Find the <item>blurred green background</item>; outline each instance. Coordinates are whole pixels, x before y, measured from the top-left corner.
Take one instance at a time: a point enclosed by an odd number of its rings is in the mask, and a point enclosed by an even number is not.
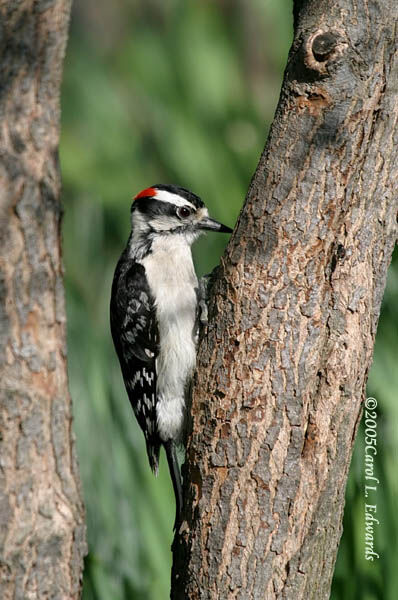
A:
[[[61,158],[65,214],[63,234],[66,269],[70,386],[74,404],[75,428],[87,513],[89,551],[84,578],[84,600],[164,599],[169,597],[174,500],[164,456],[157,481],[152,475],[147,462],[144,441],[128,402],[109,333],[108,304],[114,267],[128,235],[130,198],[144,187],[157,182],[175,182],[191,189],[205,199],[214,217],[233,226],[263,147],[278,99],[283,70],[292,35],[291,1],[276,0],[225,0],[201,1],[179,0],[75,0],[63,82]],[[398,593],[397,546],[397,439],[398,407],[395,401],[398,379],[396,367],[398,270],[396,264],[391,268],[367,392],[379,400],[377,474],[380,480],[375,547],[382,558],[374,563],[364,561],[363,428],[359,431],[347,490],[344,529],[333,586],[333,600],[395,600]],[[200,275],[213,269],[223,250],[225,237],[210,235],[195,247],[195,259]]]

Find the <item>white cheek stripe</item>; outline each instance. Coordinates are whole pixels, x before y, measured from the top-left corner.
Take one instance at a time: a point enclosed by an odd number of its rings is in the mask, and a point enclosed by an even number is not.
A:
[[[173,204],[177,206],[189,206],[196,210],[196,207],[191,203],[177,194],[172,193],[165,190],[156,190],[155,199],[164,202]]]

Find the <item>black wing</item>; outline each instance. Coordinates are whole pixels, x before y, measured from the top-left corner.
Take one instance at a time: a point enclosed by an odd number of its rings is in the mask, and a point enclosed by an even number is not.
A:
[[[156,406],[156,358],[158,354],[158,332],[153,298],[150,292],[143,265],[122,257],[117,266],[112,286],[111,309],[111,330],[114,343],[119,359],[126,389],[133,409],[139,424],[143,431],[146,439],[148,457],[152,470],[157,474],[158,468],[160,441],[157,431]]]

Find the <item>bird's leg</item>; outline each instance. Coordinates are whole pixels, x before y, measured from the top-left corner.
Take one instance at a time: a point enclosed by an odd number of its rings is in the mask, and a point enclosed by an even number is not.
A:
[[[204,276],[199,279],[198,286],[198,312],[199,322],[201,326],[207,325],[208,321],[208,304],[207,306],[208,298],[209,284],[211,276],[210,274]]]
[[[217,265],[212,272],[208,274],[203,276],[199,279],[198,286],[198,314],[200,325],[204,326],[208,324],[208,303],[210,295],[211,288],[214,281],[217,275],[219,267]]]

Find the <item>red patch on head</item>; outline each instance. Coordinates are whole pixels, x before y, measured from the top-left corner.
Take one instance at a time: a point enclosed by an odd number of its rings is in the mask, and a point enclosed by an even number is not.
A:
[[[134,199],[135,200],[146,197],[151,197],[156,196],[156,189],[151,187],[146,189],[145,189],[135,196]]]

